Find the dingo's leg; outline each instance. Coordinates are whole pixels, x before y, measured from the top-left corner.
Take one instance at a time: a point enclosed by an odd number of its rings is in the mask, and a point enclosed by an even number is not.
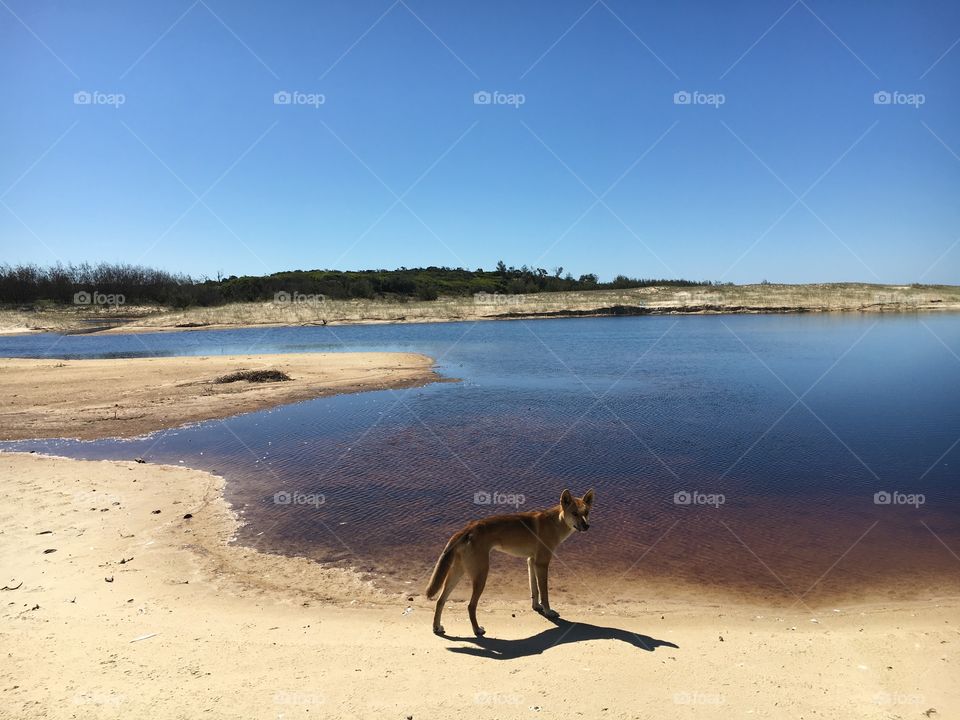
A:
[[[444,632],[444,628],[441,624],[441,617],[445,603],[455,587],[459,582],[463,575],[464,571],[463,565],[459,559],[455,559],[446,578],[443,589],[437,601],[433,623],[433,632],[441,636]]]
[[[548,575],[549,557],[544,560],[538,559],[535,563],[535,571],[537,579],[541,607],[539,611],[546,617],[552,619],[559,617],[558,613],[550,608],[548,593]]]
[[[467,569],[471,576],[472,586],[472,594],[468,606],[468,613],[474,633],[479,637],[485,634],[485,629],[478,624],[476,614],[477,604],[485,586],[489,569],[489,556],[484,556],[474,558]]]
[[[537,581],[536,571],[533,556],[527,559],[532,609],[538,612],[542,610],[540,603],[539,591]]]

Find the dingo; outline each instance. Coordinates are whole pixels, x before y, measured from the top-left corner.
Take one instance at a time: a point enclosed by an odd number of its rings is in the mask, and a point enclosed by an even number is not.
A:
[[[432,599],[442,587],[437,603],[433,623],[433,632],[443,634],[444,630],[440,622],[444,604],[466,571],[472,580],[472,594],[468,606],[468,612],[474,633],[480,637],[486,632],[477,622],[476,613],[477,603],[484,589],[489,569],[489,554],[492,548],[527,560],[532,608],[546,617],[555,619],[560,615],[549,606],[547,582],[549,563],[556,549],[574,530],[585,531],[589,529],[588,516],[594,501],[594,491],[590,490],[578,499],[566,488],[560,496],[560,504],[544,511],[525,512],[491,517],[469,523],[465,528],[452,536],[438,559],[426,591],[427,598]]]

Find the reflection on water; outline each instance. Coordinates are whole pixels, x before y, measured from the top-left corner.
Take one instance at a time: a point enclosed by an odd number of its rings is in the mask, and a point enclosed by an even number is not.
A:
[[[960,360],[960,317],[731,316],[727,317],[654,317],[391,326],[260,329],[126,336],[0,338],[0,355],[86,357],[349,350],[415,350],[439,359],[440,372],[463,382],[321,399],[124,441],[1,443],[3,449],[28,448],[87,458],[135,458],[208,469],[228,477],[228,497],[248,520],[239,541],[265,549],[349,564],[381,575],[385,584],[420,588],[447,536],[471,518],[514,509],[486,499],[523,501],[522,510],[554,505],[563,487],[599,494],[591,530],[565,543],[553,575],[559,589],[596,594],[598,599],[642,594],[645,586],[667,580],[808,604],[881,591],[895,598],[960,591],[960,485]],[[526,575],[517,561],[496,562],[506,570],[512,592]]]

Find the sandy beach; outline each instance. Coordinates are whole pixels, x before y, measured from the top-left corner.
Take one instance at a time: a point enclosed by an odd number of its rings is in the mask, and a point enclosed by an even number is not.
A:
[[[221,497],[221,478],[190,469],[121,462],[87,462],[22,454],[2,454],[0,464],[5,484],[1,557],[4,718],[210,718],[649,717],[836,717],[883,718],[956,717],[960,712],[958,600],[839,607],[814,618],[802,612],[778,615],[758,606],[697,601],[605,607],[571,591],[558,593],[554,602],[566,619],[557,626],[532,612],[523,600],[484,600],[480,616],[490,635],[479,642],[470,637],[461,588],[444,619],[451,638],[430,633],[430,605],[416,588],[403,595],[384,594],[347,571],[228,544],[238,521]]]
[[[52,437],[88,439],[135,436],[191,422],[209,420],[337,393],[410,387],[441,379],[432,369],[432,359],[410,353],[305,353],[301,354],[65,360],[49,359],[0,359],[0,384],[4,389],[4,407],[0,414],[0,440]],[[217,383],[217,379],[241,370],[278,370],[290,377],[290,381]]]

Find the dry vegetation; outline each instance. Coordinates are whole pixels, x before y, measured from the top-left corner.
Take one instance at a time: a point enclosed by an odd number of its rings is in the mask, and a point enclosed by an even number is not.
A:
[[[88,308],[50,308],[31,311],[0,310],[0,328],[6,332],[52,331],[56,332],[143,331],[264,325],[313,325],[365,323],[436,322],[506,318],[627,314],[817,312],[904,312],[960,310],[960,286],[900,286],[845,283],[841,284],[783,285],[772,284],[689,287],[653,287],[619,290],[606,290],[470,297],[444,297],[430,301],[342,300],[329,299],[279,303],[273,302],[242,303],[176,310],[141,307],[122,307],[104,311]]]
[[[269,370],[242,370],[218,377],[213,381],[218,384],[227,384],[242,381],[257,383],[291,381],[291,378],[284,372],[277,370],[267,369]]]

